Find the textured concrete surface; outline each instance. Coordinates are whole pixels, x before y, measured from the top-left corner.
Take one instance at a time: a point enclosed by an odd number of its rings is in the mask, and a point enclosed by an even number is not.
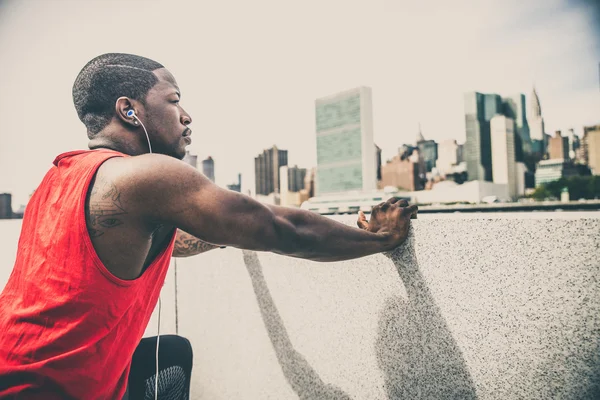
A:
[[[192,399],[591,399],[600,397],[600,219],[451,219],[414,220],[409,240],[396,251],[346,262],[318,263],[263,253],[245,252],[235,249],[216,250],[191,258],[177,260],[176,280],[174,264],[163,290],[161,333],[178,333],[191,339],[194,349]],[[156,315],[147,328],[147,335],[156,333]],[[0,271],[1,286],[8,275],[4,266]],[[12,267],[13,251],[10,263],[2,251],[3,265]],[[0,247],[10,253],[10,239]],[[354,218],[345,218],[346,223],[354,223]]]

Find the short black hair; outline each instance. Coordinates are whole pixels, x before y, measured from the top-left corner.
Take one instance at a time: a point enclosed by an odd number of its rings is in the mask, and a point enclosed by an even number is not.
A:
[[[123,96],[143,102],[149,90],[158,82],[157,77],[151,72],[164,67],[159,63],[147,58],[131,54],[113,53],[107,53],[94,58],[85,65],[75,80],[72,92],[74,104],[79,118],[85,125],[90,139],[107,125],[114,115],[114,107],[117,99]]]

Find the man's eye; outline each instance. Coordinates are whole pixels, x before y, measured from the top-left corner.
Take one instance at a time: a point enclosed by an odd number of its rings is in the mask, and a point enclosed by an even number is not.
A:
[[[172,103],[177,104],[181,101],[178,100],[174,100],[173,102],[172,100]]]

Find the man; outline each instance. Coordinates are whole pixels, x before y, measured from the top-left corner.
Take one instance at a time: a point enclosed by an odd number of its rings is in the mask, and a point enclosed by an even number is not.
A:
[[[191,140],[191,117],[180,105],[181,92],[173,76],[161,64],[145,58],[126,54],[105,54],[90,61],[81,71],[74,84],[73,97],[78,116],[87,128],[90,150],[63,153],[56,160],[31,199],[25,213],[15,266],[0,300],[0,397],[36,399],[121,399],[127,390],[130,398],[154,398],[155,338],[140,340],[156,304],[171,257],[186,257],[223,245],[321,261],[347,260],[393,249],[406,239],[411,217],[418,209],[394,198],[374,208],[369,222],[363,214],[359,215],[359,230],[303,210],[264,205],[246,196],[220,188],[196,170],[181,161]],[[158,389],[169,398],[187,398],[191,368],[191,347],[186,339],[171,336],[160,338]]]

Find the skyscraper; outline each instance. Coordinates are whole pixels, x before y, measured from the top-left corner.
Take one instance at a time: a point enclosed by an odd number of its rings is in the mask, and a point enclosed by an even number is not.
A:
[[[214,161],[211,156],[208,156],[208,158],[202,161],[202,168],[203,174],[207,177],[213,182],[215,182],[214,167]]]
[[[497,115],[492,118],[490,123],[491,127],[492,168],[493,176],[493,183],[502,184],[506,184],[508,188],[508,193],[511,198],[515,198],[518,194],[517,183],[522,181],[524,186],[524,177],[518,180],[515,156],[515,147],[514,143],[515,137],[515,125],[514,120],[502,115]]]
[[[281,166],[287,165],[288,154],[286,150],[279,150],[276,145],[271,148],[265,150],[255,158],[255,184],[256,194],[263,195],[268,195],[272,193],[280,193],[280,187],[279,170]]]
[[[523,153],[532,153],[532,145],[530,135],[530,130],[527,118],[526,107],[526,100],[524,94],[517,94],[503,98],[504,106],[504,115],[514,120],[515,124],[515,153],[516,161],[520,162],[524,160],[524,156]]]
[[[490,121],[497,114],[502,114],[503,110],[501,97],[496,94],[484,94],[476,92],[465,93],[465,121],[466,131],[465,158],[467,165],[468,180],[477,180],[492,181],[492,160],[490,136]]]
[[[438,157],[438,147],[437,143],[433,140],[426,140],[423,135],[419,123],[419,130],[417,136],[416,144],[418,148],[424,163],[425,167],[425,172],[431,172],[434,167],[436,166],[436,162]]]
[[[534,86],[530,100],[530,107],[531,107],[529,120],[530,134],[532,145],[532,151],[540,160],[546,152],[546,147],[547,141],[545,133],[544,121],[542,115],[540,101]]]
[[[371,89],[367,87],[360,87],[316,100],[317,169],[316,180],[316,195],[356,190],[362,190],[366,191],[376,189],[376,164],[373,138],[372,99]]]

